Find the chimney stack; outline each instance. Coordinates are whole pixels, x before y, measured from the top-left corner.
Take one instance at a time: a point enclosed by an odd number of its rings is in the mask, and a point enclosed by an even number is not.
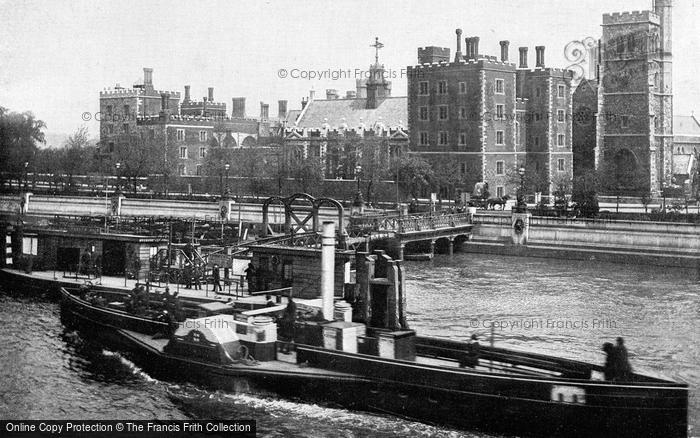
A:
[[[519,68],[523,68],[524,69],[528,68],[527,56],[528,48],[526,47],[519,47]]]
[[[321,284],[322,312],[323,318],[328,321],[334,320],[334,299],[335,255],[336,238],[335,227],[335,223],[331,221],[324,221],[322,226],[321,241]]]
[[[477,59],[478,58],[479,50],[479,44],[480,38],[478,37],[473,37],[473,48],[472,46],[473,52],[473,59]]]
[[[500,41],[501,53],[501,61],[503,62],[507,62],[509,58],[509,41],[505,40],[504,41]]]
[[[209,102],[213,102],[214,100],[214,89],[213,87],[209,87],[208,90],[208,100]]]
[[[326,96],[327,100],[331,100],[338,99],[339,96],[338,93],[337,89],[327,89],[326,92]]]
[[[260,102],[260,119],[263,120],[268,120],[269,118],[269,104],[265,104],[264,102]]]
[[[309,91],[309,100],[314,100],[315,96],[315,89],[314,91],[313,89]]]
[[[143,68],[144,78],[144,87],[147,88],[152,88],[153,84],[152,83],[152,75],[153,69],[151,68]]]
[[[306,98],[302,98],[301,105],[301,109],[303,110],[306,106],[308,102],[308,99]]]
[[[456,35],[457,44],[455,58],[455,62],[457,62],[463,58],[462,52],[461,49],[461,41],[462,29],[455,29]]]
[[[190,100],[190,85],[185,85],[184,88],[185,92],[184,93],[184,102],[189,102]]]
[[[348,90],[346,93],[346,99],[353,99],[357,97],[356,91],[352,90]]]
[[[544,68],[545,66],[544,53],[545,47],[543,46],[537,46],[535,47],[536,51],[536,68]]]
[[[286,119],[287,111],[287,100],[279,100],[278,103],[278,117],[281,121],[282,120]]]
[[[232,98],[232,109],[231,118],[245,118],[245,97],[238,97],[236,98]]]
[[[168,105],[169,95],[166,93],[162,93],[161,96],[161,110],[162,112],[166,112],[168,109]]]

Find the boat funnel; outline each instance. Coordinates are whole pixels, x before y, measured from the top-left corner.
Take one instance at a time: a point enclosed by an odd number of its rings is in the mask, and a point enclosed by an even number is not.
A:
[[[335,223],[330,221],[323,222],[321,238],[322,253],[321,254],[321,277],[322,311],[324,319],[330,321],[334,320],[334,290],[335,248],[336,244],[335,239]]]

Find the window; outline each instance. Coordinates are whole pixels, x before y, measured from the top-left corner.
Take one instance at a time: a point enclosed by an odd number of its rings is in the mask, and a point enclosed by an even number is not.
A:
[[[106,112],[108,116],[112,116],[113,112],[113,106],[111,105],[107,105],[106,108]]]
[[[557,164],[557,169],[560,173],[561,172],[565,171],[565,159],[558,159]]]
[[[128,123],[124,123],[122,126],[124,134],[128,134],[130,130],[129,129],[129,125]]]
[[[130,113],[130,106],[128,105],[124,105],[123,108],[123,116],[127,118]]]
[[[447,82],[445,81],[439,81],[438,84],[438,94],[447,94]]]
[[[459,94],[466,94],[467,89],[466,84],[466,82],[459,82]]]
[[[539,121],[541,118],[541,114],[539,113],[535,113],[535,121]]]
[[[534,139],[534,143],[536,147],[539,147],[540,143],[540,139],[539,136],[535,136]]]
[[[109,142],[108,145],[108,151],[109,153],[113,153],[114,151],[114,142]]]
[[[502,104],[497,104],[496,107],[496,119],[499,120],[503,120],[504,118],[504,105]]]
[[[504,132],[499,130],[500,131],[496,131],[496,144],[499,145],[505,144],[504,143]]]
[[[107,133],[109,134],[113,134],[114,132],[114,126],[112,124],[108,124],[110,125],[107,125]]]
[[[179,150],[179,157],[182,159],[187,159],[187,148],[186,146],[182,146]]]
[[[155,131],[152,127],[150,130],[149,128],[149,137],[151,140],[155,139]]]
[[[184,129],[177,129],[176,134],[177,141],[184,141],[185,139],[185,133]]]
[[[560,109],[558,110],[557,111],[557,121],[560,122],[565,122],[565,111],[561,109]]]
[[[178,173],[180,176],[184,176],[185,174],[185,166],[184,164],[180,164],[178,167]]]
[[[541,91],[540,87],[538,87],[535,89],[535,93],[536,97],[540,97],[541,93]]]
[[[459,107],[459,118],[462,119],[467,119],[467,108],[465,107]]]
[[[557,146],[561,147],[564,146],[565,146],[565,135],[563,134],[558,134],[557,137]]]
[[[521,144],[521,140],[520,123],[516,121],[515,124],[515,128],[516,134],[515,143],[516,145],[520,145]]]
[[[419,82],[419,95],[428,95],[429,93],[428,82],[426,81],[421,81],[423,82]]]
[[[624,128],[628,128],[629,126],[629,116],[625,115],[621,116],[621,127]]]
[[[25,236],[22,240],[22,254],[31,255],[38,255],[38,237],[31,237]]]
[[[460,172],[462,175],[466,174],[466,167],[467,169],[466,163],[462,162],[460,166]]]
[[[439,131],[438,136],[439,141],[438,142],[439,145],[447,145],[448,141],[448,133],[445,131]]]
[[[442,105],[440,106],[439,107],[439,120],[447,120],[448,118],[448,108],[446,105]]]
[[[202,129],[199,133],[199,141],[201,142],[205,142],[207,139],[207,132],[203,130]]]
[[[196,165],[196,174],[197,176],[201,176],[202,174],[202,165],[198,165],[200,164]]]
[[[497,186],[496,195],[499,198],[503,198],[504,196],[504,187],[502,186]]]
[[[504,173],[504,161],[497,161],[496,164],[496,174],[499,175],[503,175]]]
[[[502,79],[496,79],[495,82],[495,93],[500,94],[504,94],[504,80]]]
[[[204,147],[200,147],[199,150],[199,158],[205,158],[206,154],[206,148]]]
[[[423,131],[419,133],[419,144],[425,146],[429,144],[429,139],[428,132],[424,131]]]
[[[558,85],[558,98],[564,98],[565,96],[565,86],[563,85]]]
[[[460,133],[459,136],[459,145],[462,146],[466,146],[467,141],[467,137],[466,133]]]
[[[423,106],[419,108],[419,120],[426,121],[429,119],[428,112],[428,108],[427,106]]]

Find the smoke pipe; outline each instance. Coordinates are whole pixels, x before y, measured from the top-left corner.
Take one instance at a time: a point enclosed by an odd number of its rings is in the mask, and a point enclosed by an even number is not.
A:
[[[322,268],[321,273],[322,313],[325,320],[330,321],[334,320],[334,281],[335,259],[335,223],[331,221],[325,221],[322,226],[321,243],[322,250],[321,259]]]

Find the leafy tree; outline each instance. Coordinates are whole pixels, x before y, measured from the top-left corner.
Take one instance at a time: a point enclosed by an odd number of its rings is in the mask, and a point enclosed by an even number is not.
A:
[[[150,174],[155,172],[160,161],[160,153],[162,152],[156,141],[151,139],[147,139],[140,135],[132,134],[125,134],[119,137],[119,141],[115,147],[115,151],[112,157],[112,168],[116,168],[116,163],[120,164],[117,176],[126,178],[127,182],[130,180],[133,192],[136,193],[138,185],[138,178],[146,177]]]
[[[456,188],[464,181],[460,173],[459,162],[447,156],[441,156],[431,161],[433,173],[432,183],[441,200],[443,196],[448,199],[454,200],[456,196]]]
[[[248,184],[248,192],[257,196],[266,192],[266,182],[271,173],[268,164],[270,160],[269,152],[267,148],[253,147],[248,148],[242,148],[234,150],[233,155],[233,175],[245,178]]]
[[[67,189],[72,191],[74,182],[72,178],[76,175],[85,174],[88,169],[89,164],[86,160],[94,154],[87,154],[86,151],[90,144],[87,127],[83,126],[69,136],[63,148],[59,150],[60,170],[66,175],[67,181]]]
[[[406,154],[394,159],[398,161],[390,166],[394,178],[399,181],[399,185],[404,193],[410,194],[413,199],[417,201],[419,195],[425,190],[430,187],[434,177],[434,173],[432,168],[428,162],[422,158]]]
[[[574,179],[571,199],[574,205],[577,215],[585,217],[593,217],[597,216],[599,211],[598,192],[600,183],[598,174],[593,170],[586,170],[579,176]]]
[[[10,178],[14,177],[19,182],[24,176],[28,168],[32,168],[38,148],[36,143],[46,143],[43,130],[46,126],[44,122],[35,118],[31,112],[18,113],[10,111],[0,106],[0,184],[7,174]]]
[[[230,166],[234,159],[234,149],[225,147],[210,147],[204,161],[204,173],[211,177],[219,177],[220,194],[223,195],[224,190],[223,185],[224,187],[223,179],[226,174],[225,167],[226,163]],[[229,176],[231,171],[229,168]]]
[[[292,161],[289,166],[290,176],[296,180],[302,192],[314,195],[312,188],[320,186],[323,180],[323,167],[321,161],[316,157],[307,157],[309,158]]]
[[[571,180],[565,177],[561,177],[559,178],[555,178],[552,182],[555,188],[553,192],[554,200],[554,207],[560,216],[566,214],[568,207],[568,203],[567,196],[571,191]]]

